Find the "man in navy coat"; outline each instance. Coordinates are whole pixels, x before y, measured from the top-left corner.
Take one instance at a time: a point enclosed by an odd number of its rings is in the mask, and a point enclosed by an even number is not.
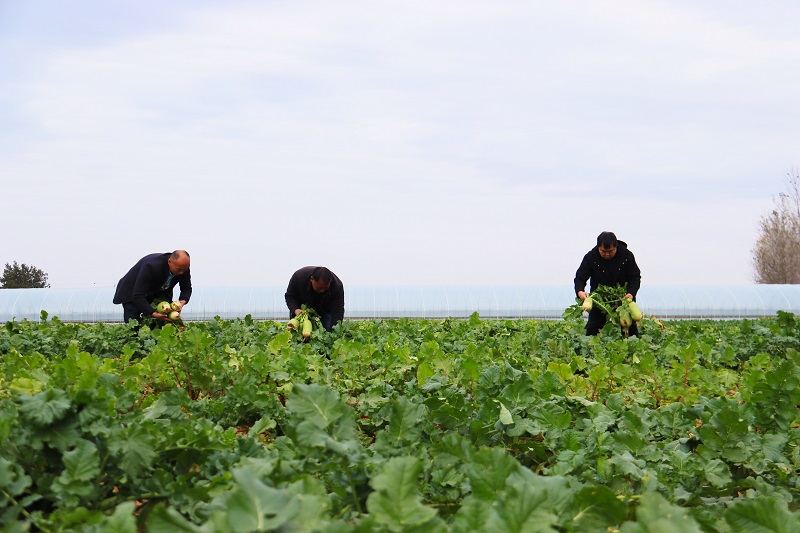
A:
[[[190,269],[190,255],[184,250],[177,250],[171,253],[161,253],[149,254],[138,261],[118,282],[113,300],[113,304],[123,304],[125,324],[131,319],[138,320],[143,316],[150,316],[162,321],[169,321],[168,316],[154,310],[152,304],[154,300],[172,302],[174,286],[180,284],[180,293],[178,301],[179,311],[189,301],[192,291]]]

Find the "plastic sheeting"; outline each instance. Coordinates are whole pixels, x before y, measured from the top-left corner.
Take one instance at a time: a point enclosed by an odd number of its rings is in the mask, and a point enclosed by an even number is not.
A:
[[[476,312],[483,318],[530,318],[559,319],[565,308],[575,302],[572,286],[423,286],[409,287],[361,286],[345,287],[345,319],[410,318],[465,318]],[[778,311],[800,313],[800,285],[664,285],[660,286],[643,286],[636,298],[644,313],[654,315],[662,319],[687,318],[739,318],[775,316]],[[123,307],[112,303],[114,288],[49,289],[0,289],[0,321],[19,320],[39,321],[43,310],[65,322],[122,322]],[[284,301],[285,287],[256,287],[252,288],[220,287],[195,288],[190,303],[184,308],[183,319],[190,321],[242,318],[249,314],[256,320],[287,320],[289,313]]]

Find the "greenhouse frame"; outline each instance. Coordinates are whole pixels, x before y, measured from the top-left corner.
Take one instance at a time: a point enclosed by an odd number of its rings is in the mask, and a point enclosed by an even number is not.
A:
[[[576,301],[571,285],[530,286],[347,286],[345,292],[345,319],[440,318],[466,318],[475,313],[486,319],[560,319],[564,310]],[[663,319],[727,319],[771,317],[782,311],[797,314],[800,309],[800,285],[645,285],[638,293],[637,300],[644,313]],[[50,318],[57,317],[64,322],[122,322],[123,306],[113,304],[114,287],[88,288],[0,289],[0,321],[40,321],[44,310]],[[234,319],[249,315],[256,320],[288,320],[289,313],[284,300],[285,287],[196,287],[188,304],[182,314],[185,321],[207,321],[215,318]]]

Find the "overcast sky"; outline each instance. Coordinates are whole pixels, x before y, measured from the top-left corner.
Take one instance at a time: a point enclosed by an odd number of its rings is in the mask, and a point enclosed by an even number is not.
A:
[[[284,286],[296,267],[327,265],[348,285],[446,285],[571,284],[579,262],[603,230],[614,231],[635,254],[646,284],[752,284],[752,253],[760,218],[770,212],[790,173],[800,165],[800,4],[796,1],[702,1],[605,0],[549,2],[529,0],[278,1],[210,0],[0,0],[0,264],[16,261],[44,269],[53,288],[112,286],[141,255],[183,248],[191,253],[194,286]]]

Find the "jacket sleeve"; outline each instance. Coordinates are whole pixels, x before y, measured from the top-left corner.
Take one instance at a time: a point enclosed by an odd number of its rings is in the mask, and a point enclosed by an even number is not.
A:
[[[627,287],[628,293],[632,295],[635,298],[640,287],[641,283],[641,273],[639,268],[632,253],[631,256],[628,268],[627,283]]]
[[[191,277],[190,270],[188,269],[180,278],[179,284],[180,292],[178,300],[182,300],[188,303],[191,297],[192,292]]]
[[[589,254],[586,254],[583,259],[575,275],[574,282],[574,289],[577,298],[577,293],[585,290],[587,283],[591,276],[591,265],[589,259]]]
[[[158,277],[154,263],[144,263],[140,269],[132,290],[132,301],[139,312],[146,316],[150,316],[154,311],[152,304],[148,299],[148,294],[152,293],[153,289],[158,283]]]
[[[300,302],[300,296],[298,288],[299,285],[296,278],[299,275],[295,272],[290,279],[285,295],[285,301],[291,315],[293,314],[295,309],[299,309],[301,305]]]
[[[335,326],[335,325],[343,320],[344,316],[344,290],[343,285],[340,290],[334,295],[330,303],[331,321],[331,326]]]

